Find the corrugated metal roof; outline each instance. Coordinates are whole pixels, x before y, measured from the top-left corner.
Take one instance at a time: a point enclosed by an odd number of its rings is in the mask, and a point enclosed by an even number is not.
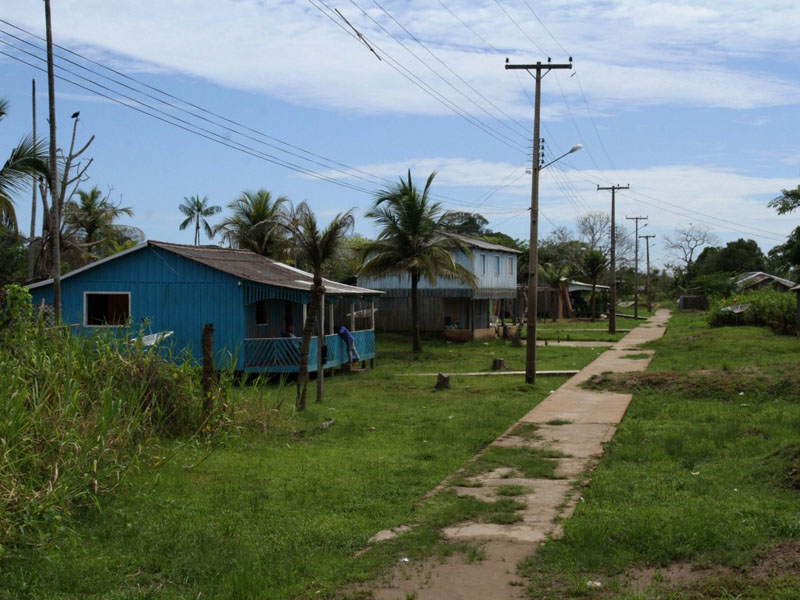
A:
[[[519,250],[514,249],[497,244],[454,233],[445,233],[444,235],[461,240],[464,243],[469,246],[483,249],[507,252],[517,254],[522,254]]]
[[[228,249],[217,246],[198,246],[175,244],[150,240],[150,246],[164,249],[213,268],[251,282],[298,290],[309,291],[313,283],[312,274],[247,250]],[[326,294],[359,296],[380,295],[382,292],[336,282],[323,278]]]
[[[742,289],[748,287],[759,284],[766,280],[772,280],[787,288],[792,288],[797,284],[790,280],[763,272],[747,272],[741,274],[736,278],[735,285],[738,289]]]
[[[183,257],[250,282],[304,291],[309,291],[313,283],[312,274],[247,250],[228,249],[213,245],[199,246],[176,244],[151,240],[130,250],[109,257],[63,275],[62,280],[78,273],[115,259],[130,252],[139,250],[147,246],[157,248],[177,254]],[[336,282],[326,279],[322,279],[327,294],[341,296],[374,296],[383,294],[383,292]],[[52,279],[30,285],[29,289],[53,283]]]

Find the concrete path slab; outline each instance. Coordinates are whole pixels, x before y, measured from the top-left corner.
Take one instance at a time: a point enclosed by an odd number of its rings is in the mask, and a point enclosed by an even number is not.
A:
[[[432,558],[418,565],[403,564],[370,590],[376,599],[392,600],[413,597],[419,600],[499,600],[524,598],[525,586],[516,572],[516,565],[524,558],[534,552],[548,536],[561,536],[561,529],[556,520],[570,517],[579,498],[577,487],[602,456],[604,445],[611,440],[631,400],[632,395],[583,389],[580,385],[594,375],[606,372],[640,371],[646,369],[653,352],[638,350],[638,345],[662,336],[670,311],[660,310],[645,323],[631,332],[547,397],[490,446],[556,450],[564,456],[555,459],[555,479],[530,479],[510,468],[504,467],[469,478],[483,487],[450,487],[457,493],[493,502],[499,498],[498,489],[503,485],[520,485],[527,488],[522,495],[514,497],[527,505],[518,513],[522,520],[507,525],[468,522],[453,524],[441,532],[448,540],[481,545],[485,554],[485,560],[468,564],[456,553],[442,562]],[[524,435],[514,434],[520,424],[528,424]],[[632,354],[646,354],[640,358],[625,358]],[[448,486],[446,480],[437,490]]]

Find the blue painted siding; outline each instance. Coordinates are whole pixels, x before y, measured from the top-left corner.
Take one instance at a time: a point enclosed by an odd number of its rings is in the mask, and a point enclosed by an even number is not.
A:
[[[479,278],[478,289],[497,289],[516,290],[518,254],[474,248],[472,259],[460,251],[456,256],[456,262],[473,272]],[[362,277],[357,284],[361,286],[379,290],[411,289],[410,277],[406,274],[372,278]],[[457,290],[464,290],[464,296],[470,296],[471,289],[468,284],[460,280],[440,277],[433,284],[423,279],[418,286],[420,290],[440,289]],[[509,270],[509,258],[512,263]]]
[[[204,323],[213,323],[215,330],[214,340],[218,366],[223,367],[230,365],[229,356],[236,356],[236,368],[242,368],[241,343],[245,336],[245,317],[243,287],[235,277],[161,249],[150,246],[145,247],[68,278],[62,281],[62,303],[63,321],[68,324],[79,324],[83,329],[84,292],[129,292],[131,296],[131,317],[134,330],[138,330],[143,318],[147,318],[152,332],[171,330],[175,332],[169,341],[176,350],[188,349],[197,360],[201,355],[201,336]],[[30,290],[35,302],[52,302],[53,289],[51,285]]]

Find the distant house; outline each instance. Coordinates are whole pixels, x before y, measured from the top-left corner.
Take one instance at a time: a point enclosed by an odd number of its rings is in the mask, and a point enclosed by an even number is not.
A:
[[[215,348],[218,365],[246,372],[294,372],[298,371],[300,338],[288,336],[291,329],[300,337],[311,295],[312,278],[311,274],[246,250],[223,249],[217,246],[192,246],[150,241],[62,275],[62,313],[64,322],[83,332],[109,327],[128,328],[135,332],[144,327],[145,333],[173,331],[168,341],[177,350],[188,349],[197,360],[201,355],[201,334],[205,323],[213,323]],[[373,319],[362,319],[362,330],[356,330],[356,301],[369,306],[381,292],[325,280],[327,369],[347,361],[346,346],[333,331],[333,305],[345,303],[351,312],[347,326],[352,327],[359,356],[364,360],[376,357]],[[53,303],[53,281],[47,280],[28,286],[36,306]],[[312,339],[309,361],[310,371],[317,368],[317,336]]]
[[[770,287],[779,291],[789,291],[797,284],[793,281],[763,272],[748,272],[737,275],[734,279],[734,285],[737,291],[741,291],[747,289],[758,289],[766,287]]]
[[[472,257],[461,251],[456,251],[455,260],[476,275],[479,282],[476,290],[467,283],[457,279],[440,277],[432,284],[423,278],[418,286],[421,331],[444,331],[447,336],[460,340],[493,338],[495,331],[490,325],[490,307],[493,300],[513,300],[516,296],[516,286],[519,251],[496,244],[455,234],[447,234],[464,242],[472,251]],[[385,293],[378,300],[378,310],[375,323],[378,329],[388,331],[408,331],[411,327],[410,276],[405,274],[380,277],[359,278],[359,284]]]

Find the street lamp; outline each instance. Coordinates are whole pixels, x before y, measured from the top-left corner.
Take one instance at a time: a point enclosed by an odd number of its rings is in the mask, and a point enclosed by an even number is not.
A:
[[[545,168],[549,166],[563,158],[568,155],[578,151],[583,148],[582,144],[575,144],[570,150],[556,158],[550,161],[541,167],[540,166],[540,170]]]
[[[539,195],[539,171],[549,166],[568,155],[580,150],[583,146],[579,144],[574,145],[569,151],[540,167],[538,165],[538,138],[534,147],[532,183],[531,216],[531,229],[529,257],[528,304],[526,361],[526,382],[530,384],[535,383],[536,372],[535,367],[538,309],[538,229]],[[538,121],[535,127],[538,135]],[[538,95],[538,79],[537,81],[537,99]]]

